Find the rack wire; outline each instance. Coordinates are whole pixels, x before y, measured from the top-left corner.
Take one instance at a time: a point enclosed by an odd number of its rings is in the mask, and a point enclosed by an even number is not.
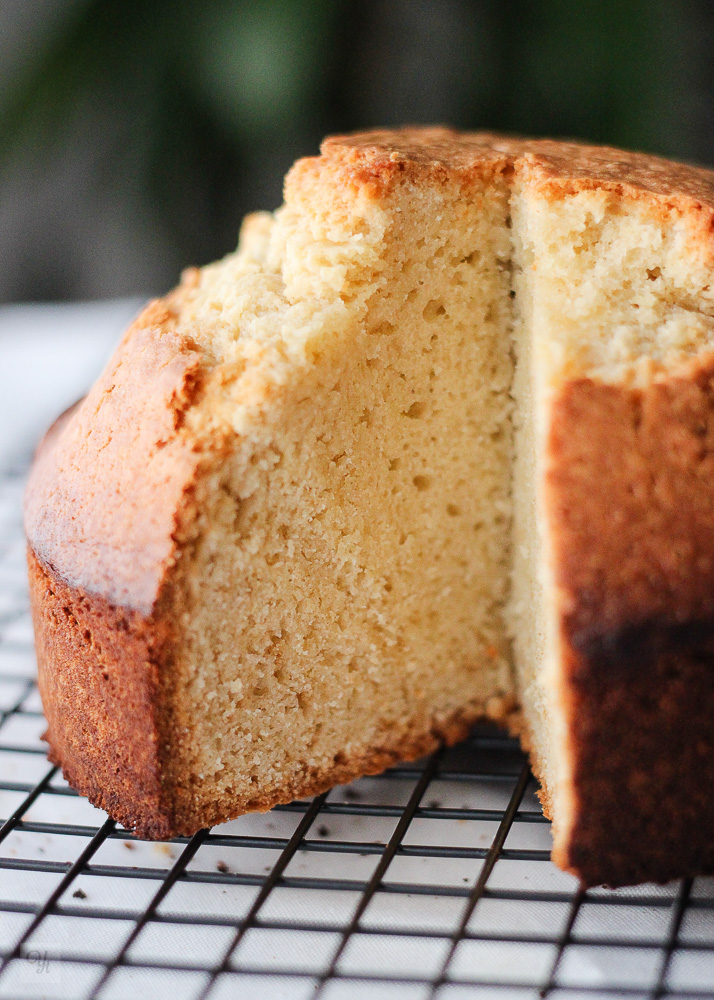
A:
[[[516,743],[494,728],[478,727],[462,745],[322,795],[166,843],[143,843],[76,794],[46,759],[27,596],[20,510],[24,468],[0,474],[0,998],[82,998],[169,997],[173,1000],[226,1000],[230,998],[349,1000],[449,1000],[473,996],[507,998],[714,996],[714,879],[586,892],[549,862],[550,831],[539,807],[529,769]]]

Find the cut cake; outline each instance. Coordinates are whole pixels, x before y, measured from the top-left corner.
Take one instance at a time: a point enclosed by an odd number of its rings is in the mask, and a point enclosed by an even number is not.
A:
[[[487,716],[521,733],[554,825],[554,860],[589,884],[660,880],[714,869],[714,284],[714,173],[614,149],[409,128],[327,139],[320,157],[298,161],[287,177],[284,207],[246,219],[237,253],[185,276],[179,289],[144,310],[85,400],[54,425],[38,452],[25,499],[31,594],[51,758],[82,793],[143,836],[167,838],[313,793],[461,738],[474,720]]]

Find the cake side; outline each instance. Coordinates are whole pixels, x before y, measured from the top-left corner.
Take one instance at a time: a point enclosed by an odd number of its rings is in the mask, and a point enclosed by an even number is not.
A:
[[[37,450],[24,498],[30,592],[38,665],[38,682],[48,723],[47,737],[53,762],[61,765],[68,781],[118,820],[149,837],[167,837],[176,832],[175,810],[163,774],[163,753],[170,753],[170,734],[161,682],[171,643],[171,624],[157,612],[161,594],[177,558],[177,538],[191,521],[191,489],[200,460],[199,448],[184,432],[185,414],[198,397],[206,367],[204,357],[174,331],[175,317],[170,298],[150,304],[128,331],[88,396],[56,421]]]
[[[550,464],[545,490],[553,524],[553,555],[561,612],[562,685],[572,764],[572,814],[569,829],[555,848],[555,860],[591,884],[660,881],[714,870],[714,808],[710,792],[714,780],[714,360],[714,352],[645,389],[630,389],[584,380],[568,384],[554,402],[549,444]]]
[[[691,581],[701,573],[700,596],[707,592],[707,569],[714,561],[714,539],[694,507],[708,504],[706,474],[695,493],[689,477],[700,474],[702,453],[692,447],[691,433],[706,437],[708,361],[714,342],[712,209],[684,192],[652,193],[624,180],[597,187],[591,179],[569,178],[527,157],[517,172],[513,203],[517,301],[517,365],[514,386],[518,404],[513,604],[517,667],[534,770],[542,784],[544,805],[553,819],[554,859],[590,884],[658,880],[711,865],[706,837],[685,836],[698,802],[690,776],[672,758],[677,753],[699,773],[713,764],[703,741],[687,742],[695,700],[687,700],[687,680],[697,695],[706,729],[706,637],[699,628],[668,629],[709,614],[689,603]],[[659,440],[643,441],[641,421],[659,407]],[[659,783],[661,773],[665,807],[656,819],[654,802],[644,800]],[[596,509],[585,535],[573,530],[584,509]],[[574,622],[588,620],[593,642]],[[613,682],[613,655],[619,670],[619,687]],[[586,566],[597,567],[588,579],[579,574]],[[671,674],[680,676],[680,687],[672,687]],[[616,622],[607,600],[619,608]],[[658,615],[667,638],[658,632]],[[642,768],[649,755],[646,782]]]

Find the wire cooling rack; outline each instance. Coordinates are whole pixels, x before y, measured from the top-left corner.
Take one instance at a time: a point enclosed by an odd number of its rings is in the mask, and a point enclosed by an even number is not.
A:
[[[447,1000],[470,997],[518,998],[714,996],[714,879],[586,892],[549,862],[550,830],[541,813],[528,767],[516,743],[494,728],[478,727],[464,744],[320,796],[166,843],[141,842],[75,793],[46,759],[26,587],[20,507],[26,463],[0,470],[0,998],[204,1000],[308,1000]]]

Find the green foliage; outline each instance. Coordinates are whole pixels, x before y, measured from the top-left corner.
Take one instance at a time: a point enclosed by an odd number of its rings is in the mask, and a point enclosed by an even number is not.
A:
[[[220,0],[212,7],[211,14],[196,26],[196,34],[183,50],[183,67],[189,80],[195,81],[206,103],[229,132],[243,138],[259,140],[277,129],[293,130],[303,124],[320,97],[321,54],[329,45],[333,22],[342,4],[327,0],[299,3],[289,0],[257,0],[246,2]]]

